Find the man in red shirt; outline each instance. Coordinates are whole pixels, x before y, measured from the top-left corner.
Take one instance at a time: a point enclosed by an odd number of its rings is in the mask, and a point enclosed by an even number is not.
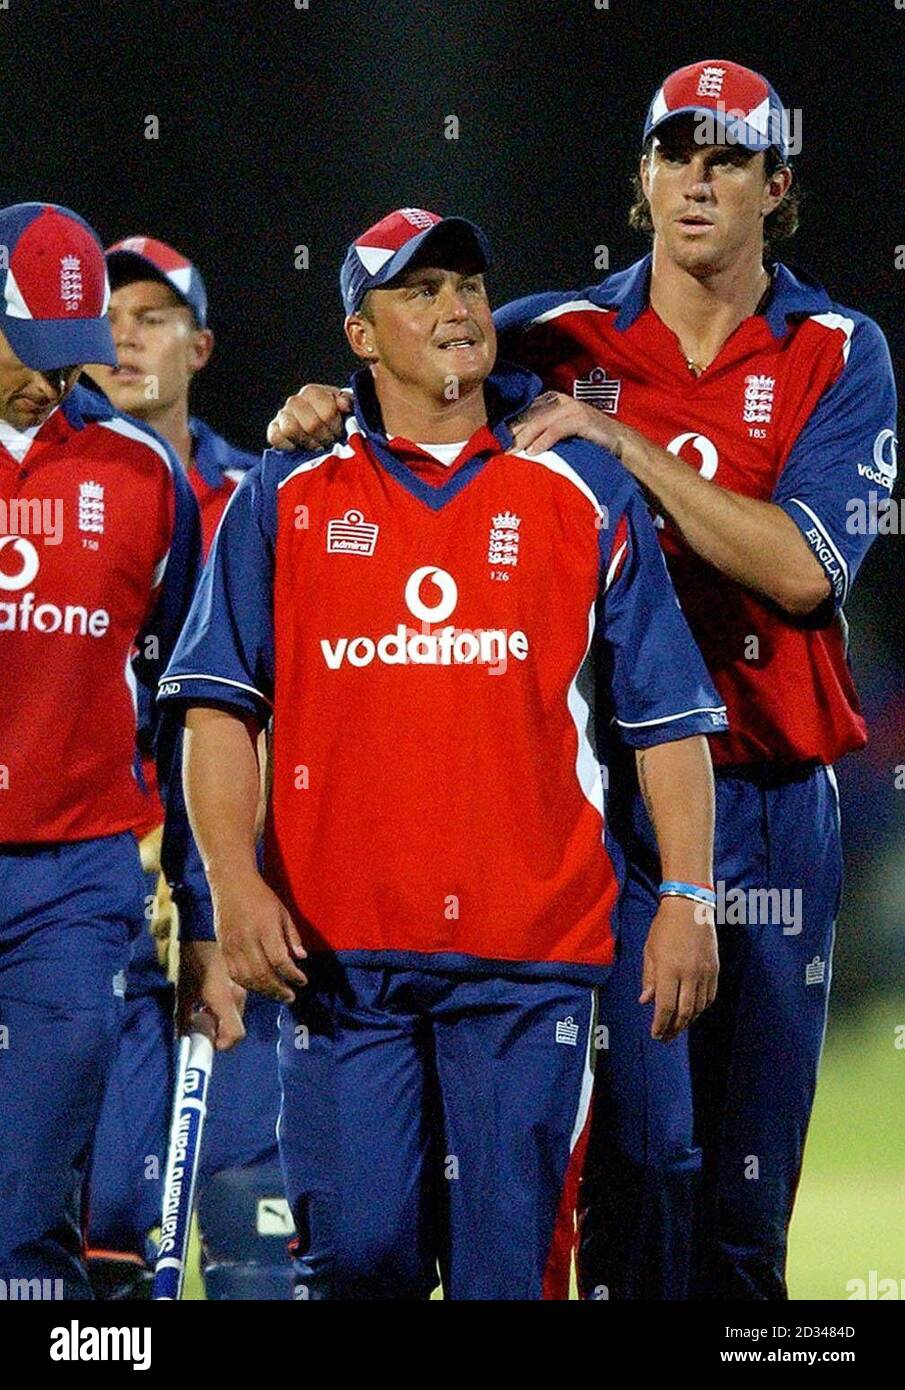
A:
[[[618,1297],[683,1297],[687,1284],[690,1194],[702,1150],[703,1168],[691,1289],[698,1298],[785,1298],[786,1244],[824,1033],[842,866],[833,760],[863,745],[866,735],[847,662],[843,602],[873,536],[848,519],[888,497],[895,475],[895,393],[886,341],[871,319],[834,303],[820,285],[770,260],[765,242],[796,228],[787,116],[765,78],[732,62],[713,59],[674,72],[656,92],[646,122],[634,222],[653,236],[652,254],[592,288],[533,296],[499,310],[502,352],[537,371],[556,394],[515,431],[520,446],[544,450],[564,436],[580,434],[615,452],[650,498],[677,593],[730,717],[730,734],[712,742],[717,774],[717,878],[723,976],[718,1004],[689,1035],[694,1084],[694,1135],[682,1039],[663,1050],[646,1042],[635,1002],[645,929],[644,893],[631,873],[622,924],[622,957],[600,1000],[611,1041],[599,1071],[583,1257],[585,1286]],[[269,436],[274,444],[330,438],[348,401],[332,388],[308,388],[276,417]],[[651,831],[639,804],[630,809],[629,861],[642,878],[654,875]]]
[[[188,609],[201,553],[197,506],[175,457],[158,436],[76,383],[84,363],[117,360],[106,317],[108,287],[103,252],[92,229],[67,208],[29,202],[0,211],[0,240],[7,251],[0,280],[0,885],[0,1278],[44,1280],[43,1297],[90,1298],[82,1257],[81,1210],[83,1180],[120,1023],[130,942],[143,928],[145,884],[135,835],[148,817],[149,799],[140,770],[155,741],[158,726],[152,694]],[[172,740],[163,739],[158,752],[165,786]]]
[[[593,1054],[606,1042],[595,1030],[594,997],[611,964],[623,855],[610,834],[601,759],[614,739],[633,749],[657,825],[665,877],[646,943],[642,997],[653,1002],[656,1035],[675,1036],[713,997],[716,963],[705,923],[709,900],[710,778],[704,733],[723,728],[724,716],[685,628],[643,500],[629,476],[603,452],[577,440],[532,459],[513,448],[511,423],[541,389],[536,376],[514,367],[494,371],[495,333],[482,275],[489,259],[486,238],[470,223],[407,207],[385,217],[351,245],[341,275],[348,342],[366,366],[353,377],[355,407],[344,443],[306,457],[269,452],[241,485],[226,514],[181,642],[161,686],[162,699],[187,707],[186,795],[214,897],[219,940],[193,943],[194,973],[215,1013],[224,969],[241,984],[282,998],[280,1147],[297,1230],[296,1263],[300,1297],[418,1298],[431,1290],[439,1257],[447,1298],[567,1297],[576,1190],[586,1138]],[[255,734],[273,707],[273,791],[262,882],[254,856]]]

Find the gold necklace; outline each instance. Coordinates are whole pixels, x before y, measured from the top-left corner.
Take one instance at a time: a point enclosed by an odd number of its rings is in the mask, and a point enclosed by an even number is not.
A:
[[[762,312],[772,286],[772,276],[768,270],[766,273],[766,284],[764,290],[759,299],[754,311],[755,315]],[[686,355],[685,359],[688,369],[695,377],[699,377],[706,368],[705,364],[699,363],[692,358]]]

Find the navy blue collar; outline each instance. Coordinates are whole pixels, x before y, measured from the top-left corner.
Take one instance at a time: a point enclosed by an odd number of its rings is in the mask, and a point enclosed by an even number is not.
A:
[[[79,431],[89,422],[113,418],[116,412],[108,398],[99,390],[90,390],[77,384],[69,395],[63,402],[60,408],[71,427]]]
[[[216,489],[223,485],[223,473],[231,464],[231,450],[225,439],[218,435],[199,417],[190,416],[188,423],[194,446],[192,454],[192,463],[203,480],[210,487]]]
[[[488,427],[503,449],[510,448],[514,439],[508,423],[527,408],[543,388],[540,378],[530,371],[507,362],[498,362],[484,384],[484,394],[488,417]],[[388,442],[371,371],[366,367],[355,372],[349,382],[354,401],[354,414],[363,433],[370,441],[387,448]]]
[[[775,338],[785,336],[788,318],[827,312],[832,309],[832,302],[826,290],[815,280],[800,271],[794,272],[782,262],[773,265],[773,286],[763,315]],[[621,332],[630,327],[648,305],[652,255],[648,254],[625,270],[614,273],[589,292],[587,297],[592,303],[617,310],[616,326]]]
[[[438,511],[460,493],[486,465],[493,452],[485,446],[457,468],[450,479],[441,486],[435,487],[422,480],[403,460],[396,456],[388,442],[371,371],[366,368],[354,373],[350,384],[354,400],[354,416],[373,454],[390,475],[431,510]],[[542,390],[542,383],[536,375],[522,368],[506,363],[499,363],[483,385],[488,416],[487,427],[503,451],[512,447],[513,437],[509,422],[522,412]]]

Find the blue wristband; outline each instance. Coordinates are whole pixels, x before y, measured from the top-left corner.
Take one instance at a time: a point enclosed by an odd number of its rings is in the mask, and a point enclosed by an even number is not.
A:
[[[682,897],[705,904],[713,908],[716,908],[716,894],[712,888],[702,885],[678,881],[663,881],[658,889],[659,897],[674,896]]]

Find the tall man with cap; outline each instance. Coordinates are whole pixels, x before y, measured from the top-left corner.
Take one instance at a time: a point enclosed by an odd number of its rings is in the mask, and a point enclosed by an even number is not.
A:
[[[347,341],[365,365],[353,378],[354,405],[345,441],[304,458],[269,452],[243,482],[225,516],[188,622],[160,692],[187,710],[186,794],[216,904],[218,939],[193,946],[202,1000],[224,975],[282,998],[280,1146],[298,1234],[296,1261],[300,1289],[307,1297],[418,1298],[430,1292],[439,1257],[447,1298],[567,1298],[577,1184],[586,1137],[595,1033],[595,989],[609,970],[623,858],[609,831],[599,759],[614,723],[634,751],[655,816],[665,877],[648,939],[643,997],[653,1000],[657,1036],[674,1036],[712,999],[717,968],[712,940],[695,916],[710,905],[711,778],[705,733],[722,727],[725,715],[688,635],[638,486],[605,452],[576,440],[533,459],[514,449],[510,424],[541,388],[523,368],[495,367],[496,337],[483,280],[488,243],[474,224],[409,207],[388,215],[351,245],[341,275]],[[254,859],[255,733],[274,708],[272,802],[263,881]]]
[[[662,1048],[651,1041],[636,1003],[652,874],[652,837],[639,801],[631,809],[629,888],[623,900],[621,957],[600,998],[611,1041],[598,1070],[582,1260],[585,1287],[616,1297],[673,1298],[686,1296],[692,1189],[704,1150],[692,1292],[698,1297],[784,1298],[787,1233],[813,1097],[827,1007],[833,934],[841,887],[841,849],[832,763],[867,737],[848,667],[842,605],[871,539],[847,528],[847,501],[888,494],[895,476],[895,392],[885,338],[872,320],[834,303],[823,287],[769,259],[769,244],[796,230],[788,115],[765,78],[730,61],[714,60],[679,69],[657,89],[646,120],[633,224],[653,237],[652,254],[591,288],[530,297],[498,311],[503,353],[534,368],[555,393],[514,433],[526,449],[549,448],[560,435],[583,434],[611,449],[639,480],[659,517],[661,542],[683,607],[730,715],[730,736],[713,741],[717,778],[717,881],[722,884],[721,985],[718,1003],[688,1035],[694,1079],[694,1135],[684,1038]],[[349,402],[333,388],[310,387],[289,400],[270,427],[271,443],[292,446],[330,438]],[[800,913],[776,913],[784,889]]]
[[[169,442],[179,458],[198,501],[205,554],[236,485],[257,458],[234,447],[190,411],[190,394],[195,375],[207,365],[213,349],[206,288],[199,269],[172,246],[150,236],[130,236],[109,247],[106,258],[111,291],[108,315],[117,354],[117,365],[92,367],[92,375],[116,407],[150,425]],[[275,1136],[279,1096],[275,1051],[277,1004],[253,995],[244,1008],[245,1041],[221,1058],[212,1076],[198,1193],[207,1298],[288,1298],[290,1289],[286,1242],[292,1233],[291,1222],[277,1218],[284,1207]],[[89,1265],[95,1285],[120,1297],[130,1287],[140,1294],[150,1278],[146,1232],[159,1222],[163,1171],[161,1159],[166,1150],[173,1063],[173,993],[148,931],[137,939],[128,974],[125,1023],[97,1134],[91,1181]],[[156,798],[142,831],[142,855],[157,884],[162,813]],[[259,1208],[264,1202],[271,1216],[260,1231]],[[166,938],[159,912],[154,926],[159,941]]]
[[[717,788],[716,872],[722,974],[717,1006],[689,1033],[695,1137],[704,1158],[690,1292],[700,1298],[784,1299],[787,1235],[814,1094],[827,1011],[835,921],[841,896],[842,858],[834,761],[865,743],[866,733],[847,659],[847,635],[842,606],[872,538],[849,530],[850,500],[887,494],[895,477],[895,389],[884,335],[870,318],[835,303],[819,284],[769,260],[769,242],[796,230],[789,115],[764,77],[728,61],[695,63],[670,75],[655,95],[646,122],[634,224],[653,236],[652,255],[587,291],[536,296],[505,308],[499,326],[518,359],[542,367],[546,384],[561,394],[515,433],[532,452],[576,431],[610,448],[640,482],[660,516],[662,544],[681,603],[730,715],[730,735],[713,743]],[[587,1264],[606,1240],[609,1141],[604,1133],[598,1158]]]
[[[0,1278],[50,1280],[48,1297],[91,1297],[82,1259],[81,1206],[83,1182],[111,1058],[117,1044],[131,939],[142,930],[145,886],[135,834],[148,815],[148,794],[141,777],[141,754],[149,752],[157,725],[151,693],[187,612],[201,554],[197,506],[174,454],[159,437],[76,384],[84,362],[115,364],[116,355],[106,315],[109,290],[103,252],[92,229],[71,211],[49,204],[25,203],[0,211],[0,239],[6,251],[0,322],[0,641],[0,1031]],[[164,786],[170,740],[159,741]],[[231,1039],[233,1022],[224,1018],[223,1039]]]

